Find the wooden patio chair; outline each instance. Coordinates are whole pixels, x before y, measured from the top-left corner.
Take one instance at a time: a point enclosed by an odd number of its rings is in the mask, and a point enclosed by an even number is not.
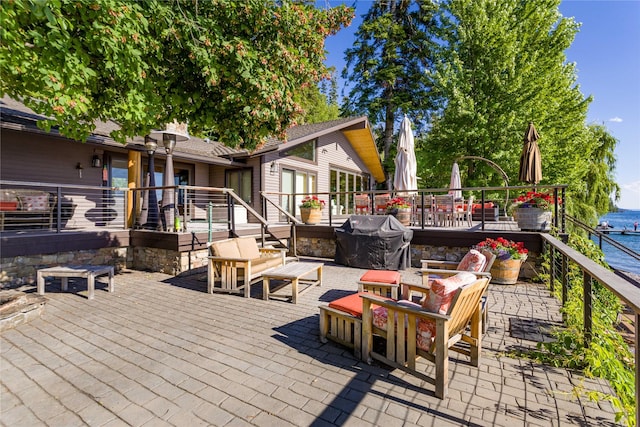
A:
[[[436,226],[453,226],[455,218],[454,217],[455,214],[454,197],[455,196],[447,194],[445,195],[435,195],[434,198],[434,209],[433,207],[434,221]]]
[[[434,276],[441,277],[448,277],[456,274],[462,271],[468,271],[481,276],[491,277],[490,272],[492,266],[496,259],[496,255],[486,249],[479,251],[485,258],[484,264],[479,268],[472,262],[468,262],[468,258],[472,257],[473,254],[470,250],[461,261],[422,260],[421,265],[422,282],[424,286],[428,286],[430,278]]]
[[[437,277],[449,277],[463,271],[469,271],[479,277],[485,277],[491,280],[491,269],[496,259],[496,255],[488,250],[484,249],[479,252],[485,257],[485,265],[478,271],[474,271],[465,266],[464,258],[459,262],[432,260],[421,260],[422,267],[421,270],[423,286],[429,288],[429,283],[432,278]],[[486,333],[488,322],[488,302],[486,296],[482,300],[482,332]],[[468,253],[465,257],[469,255]]]
[[[352,349],[357,359],[362,359],[361,347],[362,339],[361,327],[362,323],[362,301],[358,296],[362,293],[367,292],[388,299],[397,299],[402,276],[398,271],[376,270],[369,270],[363,274],[358,282],[358,293],[354,293],[320,306],[319,327],[320,342],[325,343],[330,340]]]
[[[363,358],[368,362],[375,360],[404,371],[435,386],[435,395],[443,400],[448,394],[448,378],[449,350],[456,351],[469,357],[472,365],[476,367],[480,365],[482,334],[481,298],[488,286],[489,278],[481,278],[459,288],[456,292],[446,314],[430,312],[420,307],[409,306],[400,302],[387,300],[371,294],[360,294],[363,301],[362,333],[363,337]],[[386,322],[386,328],[381,328],[374,325],[374,312],[371,305],[379,306],[376,310],[386,309],[387,319],[398,319]],[[416,360],[420,356],[435,364],[435,376],[430,376],[417,369]],[[373,349],[373,335],[380,336],[386,340],[386,353],[382,354]],[[459,346],[459,342],[464,342],[467,346]]]

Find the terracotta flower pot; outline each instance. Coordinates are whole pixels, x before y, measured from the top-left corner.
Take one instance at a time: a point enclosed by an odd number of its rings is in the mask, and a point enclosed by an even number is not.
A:
[[[321,212],[321,208],[308,208],[300,207],[301,220],[306,224],[313,225],[320,223],[322,215]]]

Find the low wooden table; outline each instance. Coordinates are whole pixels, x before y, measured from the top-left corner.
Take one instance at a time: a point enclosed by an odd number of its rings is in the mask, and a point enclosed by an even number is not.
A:
[[[322,286],[322,271],[323,263],[301,262],[294,262],[284,266],[275,268],[267,271],[262,274],[263,278],[263,300],[269,300],[270,294],[270,279],[285,280],[291,282],[292,287],[291,302],[297,305],[297,298],[312,287],[310,286],[299,292],[299,282],[309,283],[309,285],[313,285]],[[316,280],[302,278],[316,271]]]
[[[41,269],[37,271],[37,293],[41,295],[45,294],[45,277],[60,277],[62,291],[66,291],[68,287],[68,277],[75,277],[86,278],[88,285],[88,300],[94,299],[95,277],[106,274],[110,275],[109,276],[108,292],[114,292],[114,268],[111,266],[90,266],[84,265],[82,266],[60,266]]]

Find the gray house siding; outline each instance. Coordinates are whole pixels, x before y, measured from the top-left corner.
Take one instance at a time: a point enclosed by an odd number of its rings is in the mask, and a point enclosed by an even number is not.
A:
[[[283,156],[285,152],[293,146],[285,143],[280,146],[280,150],[264,154],[263,171],[264,188],[266,192],[270,193],[269,198],[275,203],[280,204],[280,197],[274,194],[282,191],[281,185],[283,169],[290,169],[316,175],[317,193],[326,193],[330,191],[330,169],[338,169],[360,175],[367,174],[368,170],[347,139],[340,131],[319,137],[316,146],[315,162],[288,156]],[[267,220],[272,221],[278,221],[278,216],[276,210],[269,207]],[[325,210],[329,208],[328,194],[319,196],[327,203]],[[277,165],[275,173],[271,174],[271,165],[273,161]]]

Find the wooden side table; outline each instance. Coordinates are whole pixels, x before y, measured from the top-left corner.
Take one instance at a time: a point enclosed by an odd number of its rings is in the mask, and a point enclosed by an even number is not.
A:
[[[45,268],[37,271],[37,293],[41,295],[45,294],[45,277],[60,277],[62,291],[66,291],[68,287],[68,278],[73,277],[86,278],[88,285],[88,299],[91,300],[94,298],[95,278],[100,275],[109,274],[108,291],[114,293],[114,268],[111,266],[58,266],[56,267]]]

